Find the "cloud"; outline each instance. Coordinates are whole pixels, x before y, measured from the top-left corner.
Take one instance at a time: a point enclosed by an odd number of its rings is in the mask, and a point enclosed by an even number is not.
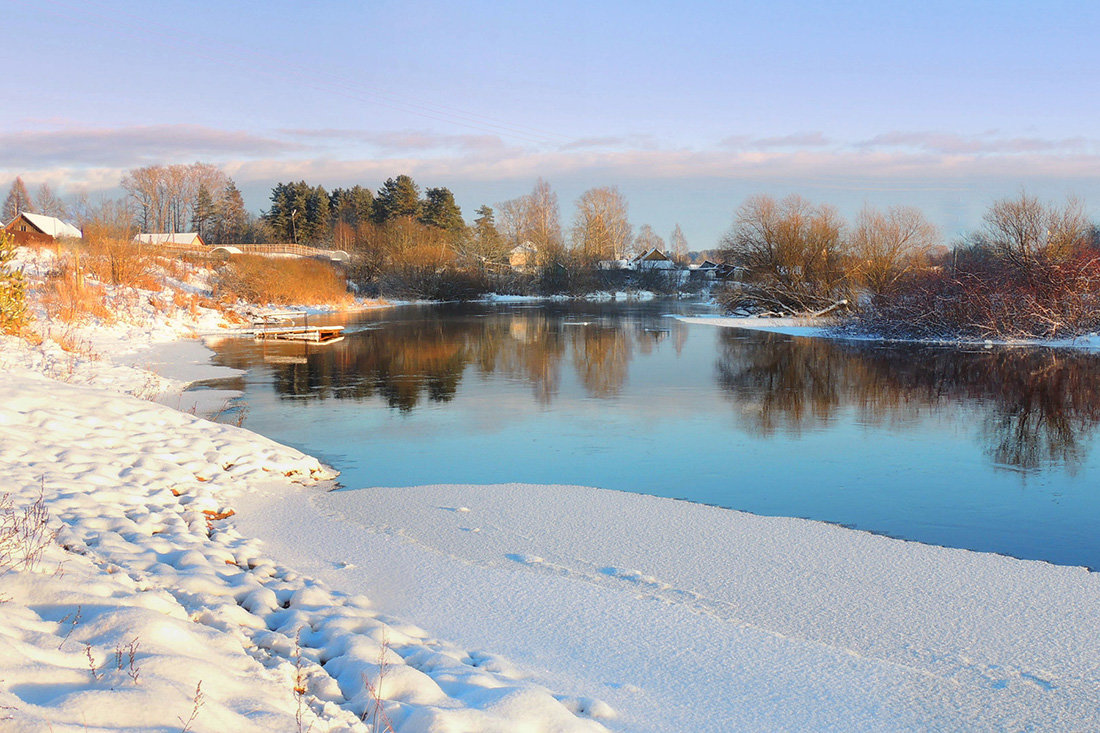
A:
[[[698,148],[660,146],[651,137],[632,135],[580,138],[562,145],[517,145],[497,135],[444,134],[421,130],[375,131],[330,128],[283,130],[266,135],[213,129],[195,125],[160,125],[107,130],[76,128],[0,134],[0,147],[11,152],[0,159],[0,182],[21,174],[29,183],[49,182],[56,190],[112,190],[125,170],[137,165],[205,160],[218,164],[239,183],[262,187],[280,180],[306,180],[332,187],[358,183],[373,187],[397,173],[407,173],[431,185],[461,186],[463,182],[500,183],[558,177],[600,185],[649,180],[702,179],[769,183],[780,180],[804,180],[808,185],[844,187],[855,179],[862,190],[885,190],[901,179],[909,186],[924,179],[948,186],[977,178],[1024,180],[1036,178],[1097,181],[1100,177],[1100,144],[1083,138],[1016,137],[988,131],[972,135],[918,131],[891,131],[853,142],[843,142],[814,131],[772,136],[727,137],[718,147]]]
[[[301,178],[343,185],[354,180],[368,184],[401,172],[445,182],[466,180],[483,181],[532,180],[539,176],[552,180],[556,176],[591,178],[593,185],[621,180],[697,178],[830,181],[843,185],[845,178],[874,179],[886,184],[895,179],[957,180],[980,177],[1096,179],[1100,170],[1100,154],[1058,155],[1038,152],[1009,155],[939,154],[926,151],[873,150],[763,151],[677,150],[512,151],[498,156],[412,156],[343,160],[321,158],[243,161],[230,172],[247,180],[281,180]]]
[[[282,130],[283,134],[317,143],[333,145],[352,143],[368,145],[385,154],[439,150],[449,150],[467,152],[480,152],[502,150],[508,147],[500,136],[488,134],[475,135],[463,134],[442,134],[419,130],[391,131],[372,131],[332,128],[315,129],[292,129]]]
[[[580,138],[564,144],[559,147],[559,151],[568,151],[590,149],[611,149],[620,148],[655,149],[659,147],[655,137],[648,135],[630,135],[626,136],[609,136]]]
[[[819,148],[834,145],[834,141],[826,137],[821,131],[796,133],[770,137],[756,137],[745,135],[737,135],[726,137],[718,143],[720,148],[736,150],[761,150],[784,149]]]
[[[0,133],[0,148],[6,151],[3,163],[8,167],[32,169],[51,166],[130,166],[204,158],[273,156],[302,151],[302,145],[241,131],[224,130],[189,124],[169,124],[165,125],[133,126],[112,129],[90,128],[71,128]]]
[[[895,131],[877,135],[856,145],[860,149],[906,148],[948,155],[1013,155],[1033,153],[1075,153],[1097,148],[1095,144],[1082,137],[1051,139],[1035,137],[998,137],[994,131],[975,135],[922,131]]]

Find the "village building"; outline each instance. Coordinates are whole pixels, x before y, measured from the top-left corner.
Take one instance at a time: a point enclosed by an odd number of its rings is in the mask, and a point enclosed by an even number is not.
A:
[[[509,260],[509,265],[515,270],[523,272],[533,270],[537,262],[537,248],[530,242],[525,242],[511,249],[508,256]]]
[[[27,212],[21,212],[3,228],[5,232],[12,234],[17,245],[36,244],[48,244],[60,239],[82,239],[82,232],[75,226],[55,217]]]
[[[668,254],[657,248],[653,248],[635,257],[631,262],[632,269],[641,271],[650,270],[670,270],[677,269],[677,265]]]
[[[154,245],[161,245],[166,247],[199,248],[205,248],[206,244],[200,235],[194,232],[186,233],[141,233],[135,236],[134,241],[139,244]]]

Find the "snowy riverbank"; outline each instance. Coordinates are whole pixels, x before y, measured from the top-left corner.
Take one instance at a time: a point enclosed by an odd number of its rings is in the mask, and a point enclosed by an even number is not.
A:
[[[193,342],[171,341],[201,329],[223,330],[215,314],[135,314],[128,325],[78,328],[70,337],[88,345],[80,353],[1,340],[0,460],[7,471],[3,489],[25,506],[42,494],[59,534],[33,569],[0,574],[0,730],[368,730],[379,704],[397,731],[629,731],[1025,729],[1089,730],[1099,727],[1100,576],[1072,568],[910,543],[805,520],[761,517],[695,504],[591,488],[517,485],[331,491],[329,472],[312,458],[243,429],[201,420],[177,397],[172,408],[143,399],[211,373]]]
[[[1091,334],[1062,339],[971,340],[913,339],[885,339],[870,335],[863,336],[832,330],[831,324],[818,322],[809,318],[788,317],[780,318],[768,318],[745,316],[674,316],[682,322],[761,331],[796,336],[840,339],[842,340],[952,346],[1036,346],[1056,348],[1070,348],[1091,351],[1100,349],[1100,334]]]

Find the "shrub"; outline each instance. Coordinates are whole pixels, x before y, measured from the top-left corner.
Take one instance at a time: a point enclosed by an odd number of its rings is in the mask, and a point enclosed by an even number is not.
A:
[[[959,336],[982,339],[1023,338],[1052,338],[1086,333],[1100,329],[1100,259],[1083,253],[1065,262],[1034,264],[1024,271],[1002,260],[977,260],[950,270],[931,270],[915,274],[901,283],[895,292],[876,298],[873,306],[859,313],[853,328],[889,337],[946,338]]]
[[[163,287],[162,281],[155,274],[155,258],[149,250],[129,241],[106,237],[88,240],[83,262],[87,272],[100,282],[158,291]]]
[[[213,295],[221,301],[242,299],[250,303],[288,305],[328,305],[348,302],[351,298],[344,275],[333,265],[313,259],[297,258],[281,258],[277,259],[248,255],[233,257],[218,269],[213,288]]]
[[[9,265],[15,255],[14,239],[9,235],[0,233],[0,333],[15,334],[21,332],[27,321],[25,294],[25,284],[22,271],[10,270]]]

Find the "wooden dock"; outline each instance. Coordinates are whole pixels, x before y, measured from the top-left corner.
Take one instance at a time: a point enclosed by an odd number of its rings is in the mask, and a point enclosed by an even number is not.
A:
[[[264,341],[269,340],[306,342],[320,344],[334,343],[343,339],[344,326],[284,326],[280,327],[266,327],[253,330],[253,336],[258,341]]]
[[[248,332],[258,341],[288,341],[321,344],[335,343],[343,339],[344,326],[308,326],[308,315],[301,311],[285,311],[281,312],[270,312],[253,316],[252,327]],[[289,322],[301,316],[306,322],[302,325],[294,325]]]

